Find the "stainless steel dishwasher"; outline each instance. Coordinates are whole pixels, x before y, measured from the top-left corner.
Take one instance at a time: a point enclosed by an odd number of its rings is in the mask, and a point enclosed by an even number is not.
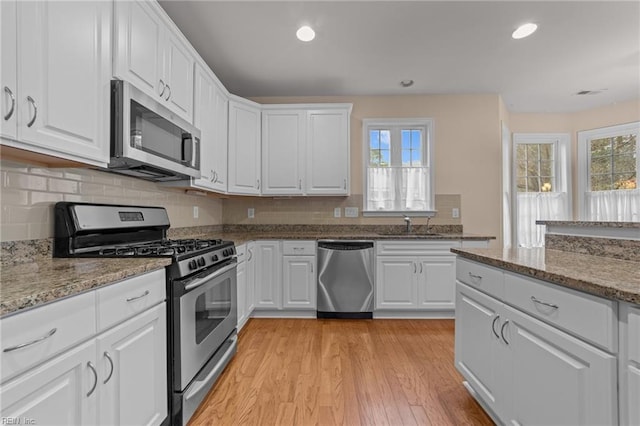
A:
[[[318,273],[317,277],[317,318],[372,318],[374,294],[374,245],[372,241],[324,240],[319,240],[317,248]]]

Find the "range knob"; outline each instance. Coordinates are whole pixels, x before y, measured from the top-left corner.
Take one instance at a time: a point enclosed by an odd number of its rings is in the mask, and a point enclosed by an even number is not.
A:
[[[197,268],[197,264],[196,260],[190,260],[188,264],[189,269],[192,270],[196,269]]]
[[[204,266],[206,262],[205,261],[204,257],[201,257],[197,259],[197,263],[200,267]]]
[[[218,255],[216,254],[215,253],[212,257],[212,261],[215,262],[219,261],[218,260]]]

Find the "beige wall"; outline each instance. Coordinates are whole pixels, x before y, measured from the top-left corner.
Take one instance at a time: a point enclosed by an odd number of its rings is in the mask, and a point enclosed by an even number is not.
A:
[[[499,116],[500,98],[494,94],[473,95],[356,96],[352,97],[298,97],[252,98],[259,103],[312,103],[317,102],[352,103],[351,130],[351,197],[248,200],[244,198],[232,198],[224,201],[224,223],[272,223],[276,221],[299,223],[353,223],[349,219],[333,220],[330,216],[335,206],[362,206],[363,167],[362,154],[362,119],[367,118],[424,117],[433,118],[435,123],[435,176],[436,208],[441,210],[432,223],[445,224],[461,223],[451,218],[451,209],[457,201],[461,209],[461,217],[465,232],[489,235],[499,237],[501,228],[500,207],[500,184],[501,180],[500,159],[501,154]],[[398,224],[402,223],[400,218],[361,218],[356,223],[383,223]],[[248,222],[246,209],[250,203],[256,210],[256,219]],[[459,196],[458,201],[447,194]],[[501,242],[495,241],[496,246],[500,246]]]
[[[52,168],[22,164],[4,159],[0,161],[2,185],[0,189],[0,241],[39,239],[53,237],[53,205],[59,201],[91,202],[96,203],[119,203],[127,205],[154,205],[166,207],[173,228],[192,226],[222,224],[222,201],[209,197],[189,195],[180,190],[168,189],[154,183],[142,180],[89,169],[67,168]],[[199,206],[199,219],[193,219],[193,206]]]
[[[559,114],[545,113],[509,113],[509,126],[512,133],[569,133],[571,138],[571,153],[572,199],[574,220],[578,218],[577,193],[578,176],[577,171],[577,133],[581,131],[640,121],[640,99],[630,100],[598,108],[570,113]]]

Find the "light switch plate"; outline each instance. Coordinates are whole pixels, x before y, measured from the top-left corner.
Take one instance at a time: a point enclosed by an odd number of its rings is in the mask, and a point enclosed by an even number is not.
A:
[[[459,208],[453,208],[452,211],[452,218],[459,218],[460,216]]]
[[[253,208],[248,208],[248,218],[253,219],[255,216],[255,209]]]
[[[341,209],[340,207],[336,207],[335,209],[334,207],[334,218],[340,218],[341,216]]]
[[[345,207],[345,217],[355,218],[358,217],[359,211],[358,207]]]
[[[193,218],[195,219],[199,218],[199,207],[197,206],[193,206]]]

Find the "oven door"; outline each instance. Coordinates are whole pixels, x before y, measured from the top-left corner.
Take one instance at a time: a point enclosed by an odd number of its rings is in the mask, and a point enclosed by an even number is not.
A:
[[[208,271],[204,274],[199,274],[191,278],[176,283],[184,293],[175,297],[174,304],[179,310],[175,318],[180,321],[175,325],[176,336],[174,336],[174,360],[176,364],[174,370],[174,390],[179,391],[184,390],[201,369],[220,347],[237,326],[237,279],[236,274],[237,262],[233,262],[213,272]]]

